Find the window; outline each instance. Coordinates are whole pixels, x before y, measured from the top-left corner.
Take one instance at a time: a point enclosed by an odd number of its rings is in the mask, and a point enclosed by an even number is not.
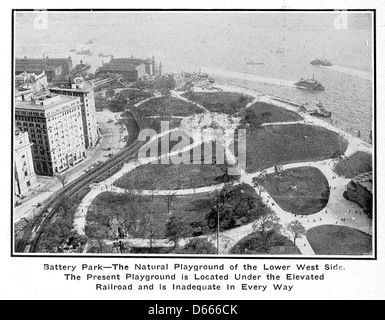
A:
[[[31,185],[30,181],[27,181],[26,183],[27,187],[30,187]]]

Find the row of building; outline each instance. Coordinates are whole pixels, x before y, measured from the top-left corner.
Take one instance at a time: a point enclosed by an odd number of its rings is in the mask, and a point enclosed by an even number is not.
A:
[[[99,76],[107,76],[113,74],[118,74],[122,76],[124,80],[129,81],[136,81],[141,80],[150,79],[157,75],[161,74],[161,70],[162,68],[161,64],[157,65],[154,57],[145,59],[135,58],[136,57],[124,58],[114,58],[112,55],[111,61],[102,65],[95,73]]]
[[[75,78],[66,85],[59,87],[53,87],[44,92],[38,91],[19,94],[16,98],[15,105],[15,139],[14,143],[15,189],[16,194],[22,194],[36,183],[36,174],[51,176],[69,169],[81,161],[86,157],[86,149],[96,145],[98,138],[98,132],[95,111],[94,93],[91,82],[85,81],[81,78]]]
[[[50,58],[46,56],[41,59],[16,58],[15,63],[15,128],[14,139],[15,193],[22,194],[37,183],[36,175],[52,176],[71,168],[86,157],[86,150],[95,146],[98,139],[98,131],[95,112],[95,105],[93,85],[92,81],[84,81],[82,76],[86,75],[90,65],[81,63],[73,68],[71,57],[65,58]],[[156,66],[154,57],[146,59],[130,58],[119,58],[115,59],[112,57],[111,61],[105,64],[96,71],[98,76],[107,77],[112,74],[122,76],[125,81],[132,81],[150,79],[160,72],[161,66]]]

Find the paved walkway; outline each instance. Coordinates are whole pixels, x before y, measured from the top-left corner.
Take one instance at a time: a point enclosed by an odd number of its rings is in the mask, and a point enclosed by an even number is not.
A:
[[[257,191],[261,190],[262,201],[276,213],[283,227],[282,234],[292,239],[285,226],[295,220],[299,220],[307,230],[320,225],[342,225],[351,227],[363,231],[371,235],[370,220],[359,207],[344,199],[342,194],[350,179],[345,179],[337,176],[333,170],[336,160],[331,159],[325,161],[292,163],[284,166],[285,170],[298,167],[309,166],[319,169],[328,180],[331,188],[329,202],[326,208],[315,214],[308,216],[300,216],[284,211],[271,197],[265,189],[260,186],[255,186]],[[105,191],[120,193],[128,192],[127,190],[113,186],[115,181],[142,164],[148,163],[154,160],[172,156],[179,152],[169,153],[158,157],[126,163],[120,171],[101,183],[93,187],[80,204],[75,215],[75,230],[80,234],[84,234],[87,210],[96,196]],[[306,114],[300,114],[304,117],[303,121],[284,123],[270,123],[264,125],[280,125],[301,123],[324,127],[343,136],[348,142],[348,148],[345,154],[349,156],[359,150],[371,153],[372,147],[358,138],[337,128],[322,120]],[[247,225],[220,233],[220,246],[219,250],[221,254],[228,254],[235,243],[253,232],[254,222]],[[171,193],[178,195],[186,195],[198,193],[212,192],[224,188],[222,184],[202,188],[178,190],[129,190],[129,192],[145,195],[167,195]],[[251,105],[257,100],[273,104],[297,112],[297,108],[252,91],[246,93],[244,89],[231,88],[229,91],[241,90],[242,92],[257,97],[247,107]],[[303,255],[308,256],[315,254],[306,237],[297,239],[297,246]],[[139,247],[150,247],[149,239],[121,239],[126,243]],[[253,185],[253,178],[259,176],[262,172],[249,174],[241,170],[241,182]],[[216,235],[206,235],[199,238],[205,238],[216,247],[217,243]],[[154,241],[154,246],[173,246],[165,239]],[[148,143],[154,142],[162,136],[180,129],[176,128],[167,132],[156,135]],[[227,159],[235,161],[235,157],[227,145],[226,152]],[[180,151],[189,150],[199,145],[203,141],[195,141],[193,145],[189,146]],[[182,97],[180,92],[171,92],[175,96],[189,102],[190,101]],[[180,245],[184,245],[193,238],[180,239]],[[269,168],[262,173],[273,173],[275,168]]]

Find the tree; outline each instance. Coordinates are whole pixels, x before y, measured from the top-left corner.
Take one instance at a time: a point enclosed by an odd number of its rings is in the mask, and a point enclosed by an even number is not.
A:
[[[212,209],[207,215],[206,218],[209,228],[212,229],[217,228],[219,219],[220,229],[229,229],[249,222],[258,216],[258,208],[263,205],[258,198],[253,188],[247,184],[244,183],[234,186],[230,184],[226,184],[221,191],[217,192],[215,196],[215,204]]]
[[[269,122],[270,118],[271,120],[272,114],[271,112],[263,112],[261,115],[263,120],[264,119],[267,121],[265,122]]]
[[[174,248],[177,249],[179,239],[190,236],[191,234],[191,227],[183,221],[183,219],[179,217],[173,216],[168,220],[166,224],[166,228],[165,237],[174,242]]]
[[[167,212],[168,214],[171,212],[171,208],[172,202],[176,199],[177,195],[176,197],[176,192],[172,193],[171,191],[170,193],[166,195],[165,202],[167,206]]]
[[[306,230],[304,226],[297,220],[295,220],[288,224],[287,225],[287,230],[293,235],[294,245],[294,246],[296,245],[296,241],[297,239],[302,237],[302,236],[306,235]]]
[[[153,246],[153,240],[159,237],[160,237],[160,232],[161,228],[158,222],[160,220],[155,218],[157,217],[154,217],[154,213],[149,213],[151,214],[145,214],[142,219],[141,223],[142,227],[142,231],[143,237],[144,237],[150,240],[150,247],[152,250]]]
[[[262,214],[259,218],[253,225],[253,231],[259,233],[261,237],[262,246],[267,253],[270,248],[272,239],[275,234],[280,232],[282,227],[280,224],[280,220],[276,213],[269,208],[265,207]]]
[[[67,182],[67,177],[63,174],[56,174],[56,177],[63,186],[63,189],[65,185],[66,185],[68,181]]]
[[[217,249],[209,242],[206,239],[202,238],[198,238],[192,240],[186,245],[182,248],[178,249],[177,252],[179,254],[215,254],[217,253]]]

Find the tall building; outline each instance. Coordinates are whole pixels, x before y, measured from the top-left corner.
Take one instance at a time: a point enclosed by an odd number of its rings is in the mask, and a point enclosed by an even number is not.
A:
[[[39,74],[44,71],[47,76],[48,82],[50,82],[56,77],[65,76],[69,75],[72,69],[72,61],[71,57],[65,58],[53,58],[45,57],[41,59],[33,59],[25,57],[23,58],[16,58],[15,65],[15,74],[18,75],[24,72]]]
[[[83,123],[81,117],[81,102],[79,97],[73,97],[54,95],[49,95],[30,101],[20,101],[15,103],[15,116],[16,126],[22,131],[28,133],[33,144],[32,155],[35,172],[40,175],[53,175],[67,169],[81,161],[85,156],[85,149],[83,131]]]
[[[87,148],[95,146],[97,142],[98,138],[98,132],[97,127],[94,94],[92,83],[88,81],[83,81],[83,78],[78,77],[71,80],[66,84],[59,87],[52,88],[48,89],[53,93],[61,95],[65,95],[70,96],[79,97],[81,102],[81,111],[83,124],[84,136],[85,147]]]
[[[373,184],[373,176],[372,172],[362,173],[362,174],[358,175],[351,180],[347,186],[345,196],[348,200],[352,201],[358,204],[365,209],[366,213],[372,218],[373,200],[373,190],[372,192]]]
[[[37,182],[37,178],[34,169],[32,153],[32,144],[29,140],[28,132],[22,132],[18,129],[16,129],[14,135],[14,174],[15,178],[14,180],[15,194],[22,195],[26,193],[28,189],[34,186]]]

